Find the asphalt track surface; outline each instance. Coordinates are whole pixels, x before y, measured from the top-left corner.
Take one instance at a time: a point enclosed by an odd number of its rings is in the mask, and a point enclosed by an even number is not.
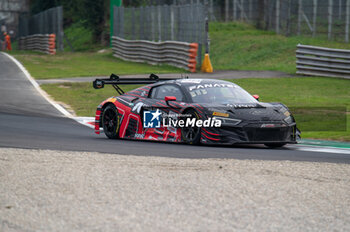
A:
[[[259,145],[245,146],[192,146],[188,145],[142,141],[118,140],[110,140],[106,138],[104,134],[98,135],[94,134],[92,129],[80,124],[72,119],[65,117],[45,99],[40,95],[17,65],[5,55],[0,52],[0,147],[6,147],[36,149],[63,150],[70,151],[90,151],[121,154],[147,156],[156,156],[197,159],[204,158],[223,158],[269,160],[282,160],[339,163],[350,163],[350,155],[348,154],[325,152],[314,152],[298,150],[298,145],[289,145],[283,148],[277,149],[269,149]]]

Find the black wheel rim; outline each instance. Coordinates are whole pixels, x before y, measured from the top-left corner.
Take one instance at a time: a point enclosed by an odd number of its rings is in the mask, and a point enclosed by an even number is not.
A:
[[[103,125],[104,131],[111,134],[112,133],[116,132],[117,124],[117,115],[115,111],[111,109],[109,109],[105,111],[103,118]]]

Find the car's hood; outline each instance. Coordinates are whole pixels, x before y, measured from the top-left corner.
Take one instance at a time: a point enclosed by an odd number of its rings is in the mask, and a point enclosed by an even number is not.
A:
[[[216,104],[201,104],[201,106],[207,109],[208,116],[228,117],[231,118],[243,120],[264,121],[271,121],[282,120],[291,115],[287,107],[282,104],[278,103],[255,103],[253,104],[224,104],[220,105]]]

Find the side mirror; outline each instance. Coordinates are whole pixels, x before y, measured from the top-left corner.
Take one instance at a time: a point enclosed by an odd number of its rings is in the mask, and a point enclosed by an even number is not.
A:
[[[259,95],[253,95],[254,98],[258,101],[259,101]]]
[[[176,97],[174,96],[165,96],[165,100],[168,105],[169,103],[167,102],[172,101],[176,101]]]

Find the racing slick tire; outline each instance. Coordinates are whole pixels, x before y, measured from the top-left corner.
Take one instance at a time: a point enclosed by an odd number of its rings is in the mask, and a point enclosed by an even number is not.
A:
[[[287,144],[285,143],[268,143],[264,144],[264,145],[270,148],[277,148],[282,147]]]
[[[119,124],[120,126],[118,112],[117,108],[113,105],[109,105],[103,110],[102,119],[102,124],[105,135],[110,139],[115,139],[119,137],[118,135],[119,133]]]
[[[187,144],[198,144],[200,143],[201,133],[201,128],[199,127],[182,127],[181,129],[181,133],[182,141]],[[188,110],[184,112],[186,113],[183,113],[190,116],[182,118],[185,120],[187,119],[185,118],[196,118],[197,121],[199,119],[199,115],[198,114],[195,110],[191,109]]]

